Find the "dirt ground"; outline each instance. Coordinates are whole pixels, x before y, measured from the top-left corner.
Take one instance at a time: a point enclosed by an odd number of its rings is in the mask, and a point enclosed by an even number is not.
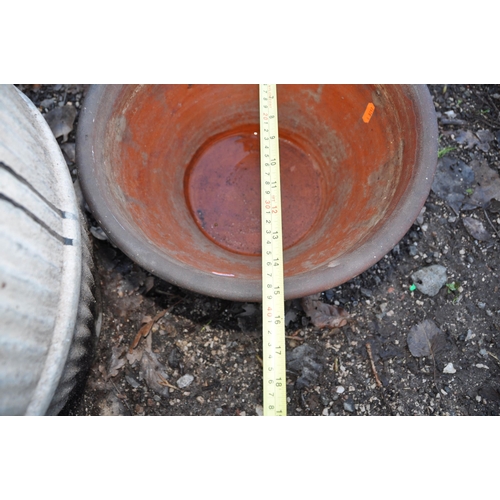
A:
[[[500,415],[500,176],[500,85],[428,85],[438,113],[440,159],[435,183],[422,213],[398,245],[378,263],[355,279],[321,294],[321,301],[343,308],[350,315],[347,325],[340,328],[320,328],[304,313],[302,300],[287,301],[287,390],[289,415]],[[86,385],[63,410],[64,415],[262,415],[260,305],[227,301],[203,296],[162,281],[141,269],[108,241],[87,212],[89,225],[92,229],[102,313],[99,338]],[[57,107],[73,107],[64,123],[59,119],[58,138],[74,179],[78,173],[74,155],[75,130],[86,87],[82,85],[18,85],[45,115]],[[142,327],[152,324],[151,333],[131,351],[130,347]],[[431,267],[431,276],[412,276],[416,271]],[[435,283],[435,290],[428,290],[429,280]]]

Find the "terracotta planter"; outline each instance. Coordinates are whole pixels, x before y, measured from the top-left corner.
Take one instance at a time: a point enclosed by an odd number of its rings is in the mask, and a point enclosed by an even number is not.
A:
[[[90,87],[79,122],[77,151],[82,188],[94,215],[111,240],[141,266],[168,281],[200,293],[234,300],[261,301],[259,128],[258,85],[111,85]],[[278,85],[286,298],[300,297],[339,285],[372,266],[396,245],[413,223],[428,196],[437,161],[437,124],[431,96],[424,85]]]

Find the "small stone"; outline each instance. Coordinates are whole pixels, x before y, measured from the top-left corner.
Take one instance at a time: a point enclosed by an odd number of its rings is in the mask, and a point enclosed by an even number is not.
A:
[[[262,405],[257,405],[255,409],[257,416],[263,416],[263,409]]]
[[[128,375],[125,375],[125,378],[128,383],[132,386],[132,388],[136,389],[136,388],[140,387],[140,383],[138,382],[132,377]]]
[[[468,341],[472,339],[476,336],[472,331],[472,330],[469,329],[467,333],[467,335],[465,339],[465,341]]]
[[[479,241],[487,241],[491,240],[491,236],[486,229],[483,223],[480,221],[471,217],[464,217],[463,222],[464,226],[468,233],[475,239]]]
[[[452,364],[451,362],[447,364],[443,370],[443,373],[451,374],[456,373],[456,369],[454,368],[453,363]]]
[[[433,265],[422,269],[421,269],[412,274],[411,277],[417,288],[423,294],[434,297],[445,284],[447,280],[446,267],[439,265]]]
[[[421,226],[423,225],[424,221],[424,215],[426,211],[426,207],[424,206],[421,210],[416,220],[417,223]]]
[[[177,380],[177,386],[181,389],[188,387],[193,381],[194,380],[194,376],[190,374],[185,374]]]
[[[74,163],[76,159],[76,150],[75,143],[69,143],[69,142],[61,145],[61,149],[63,152],[66,158],[70,163]]]
[[[328,416],[329,414],[329,410],[328,408],[324,408],[322,412],[323,417],[324,416]]]
[[[336,393],[341,394],[345,392],[345,388],[342,386],[338,386],[336,389]]]
[[[327,407],[328,406],[330,402],[330,398],[328,397],[323,393],[320,394],[320,398],[321,404],[325,407]],[[319,387],[317,392],[319,393],[320,389]]]
[[[48,108],[55,104],[55,99],[53,98],[48,98],[41,101],[40,106],[44,108]]]
[[[344,402],[343,406],[345,411],[352,413],[356,410],[355,409],[353,402],[351,400],[347,400],[349,401]]]
[[[103,228],[91,226],[90,229],[91,234],[97,239],[104,241],[106,241],[108,238],[106,234],[102,229]]]

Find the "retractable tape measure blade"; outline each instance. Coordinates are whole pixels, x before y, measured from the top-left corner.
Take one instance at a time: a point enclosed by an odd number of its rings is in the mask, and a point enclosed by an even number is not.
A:
[[[282,241],[282,219],[278,122],[277,93],[275,84],[259,84],[260,119],[261,183],[262,250],[262,276],[263,344],[263,405],[264,415],[275,416],[286,416],[286,360],[284,298],[284,267]]]

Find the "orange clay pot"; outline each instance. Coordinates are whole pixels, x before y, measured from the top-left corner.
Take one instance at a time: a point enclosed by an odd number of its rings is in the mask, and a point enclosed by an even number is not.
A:
[[[112,242],[145,269],[174,284],[207,295],[242,301],[261,301],[260,171],[258,85],[91,85],[79,120],[77,149],[80,178],[84,194],[93,214]],[[340,285],[373,265],[397,244],[417,217],[429,193],[437,161],[437,124],[433,104],[426,85],[277,85],[279,118],[286,299],[301,297]]]

